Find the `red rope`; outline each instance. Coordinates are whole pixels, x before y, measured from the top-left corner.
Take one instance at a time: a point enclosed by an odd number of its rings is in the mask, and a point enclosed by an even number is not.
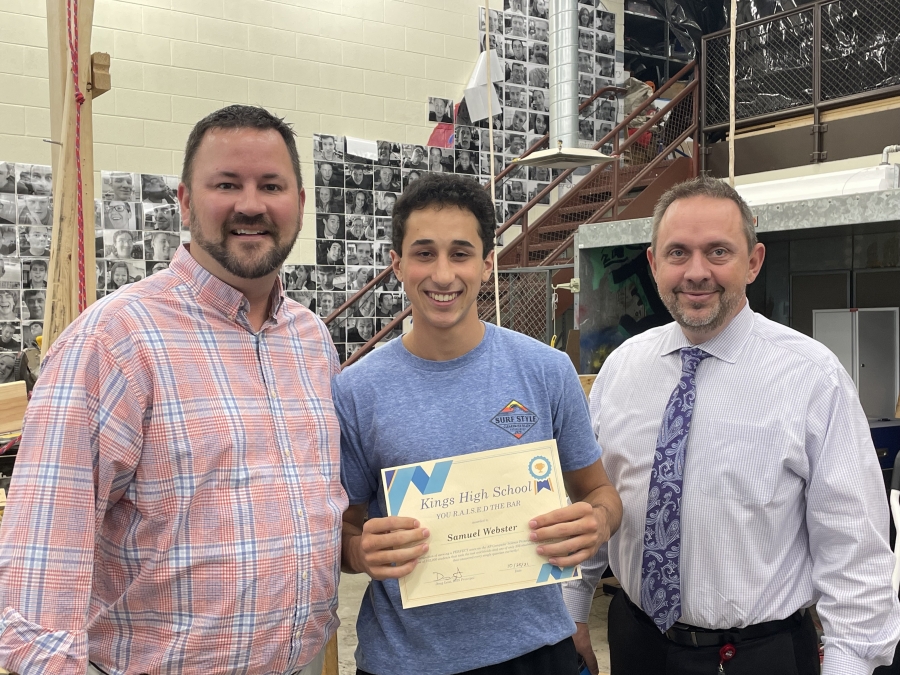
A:
[[[82,312],[87,307],[85,269],[84,232],[82,167],[80,147],[81,135],[81,107],[85,100],[84,96],[79,87],[79,57],[78,34],[78,0],[67,0],[67,26],[71,65],[74,84],[76,107],[75,151],[77,184],[77,246],[78,286],[78,312]]]

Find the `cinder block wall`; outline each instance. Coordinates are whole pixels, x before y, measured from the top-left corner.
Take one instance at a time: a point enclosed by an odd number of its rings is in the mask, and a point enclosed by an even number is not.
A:
[[[320,132],[409,143],[426,143],[433,125],[427,122],[427,98],[434,95],[459,101],[478,54],[478,10],[484,0],[96,0],[91,50],[110,53],[113,90],[94,101],[94,169],[180,174],[184,144],[193,123],[212,110],[234,102],[264,105],[295,124],[305,177],[312,181],[312,134]],[[0,5],[0,161],[49,164],[49,110],[46,13],[44,0],[1,0]],[[293,263],[313,261],[313,199],[309,196],[305,229],[291,258]],[[502,0],[490,0],[491,8],[502,9]],[[99,173],[95,182],[99,197]]]

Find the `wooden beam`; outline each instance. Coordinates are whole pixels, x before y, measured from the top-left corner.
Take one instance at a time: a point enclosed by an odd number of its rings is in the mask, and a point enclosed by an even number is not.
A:
[[[59,335],[78,316],[79,278],[77,237],[78,219],[76,149],[76,111],[75,88],[70,66],[67,30],[67,0],[47,0],[48,44],[55,59],[50,62],[51,100],[51,124],[58,120],[60,127],[59,159],[54,168],[53,194],[54,208],[51,250],[42,349],[42,356]],[[91,38],[94,0],[78,0],[79,48],[79,88],[85,98],[81,108],[80,142],[83,218],[85,290],[87,305],[96,299],[95,245],[94,240],[92,98],[89,85],[91,70]],[[64,80],[59,83],[59,63],[65,60]]]

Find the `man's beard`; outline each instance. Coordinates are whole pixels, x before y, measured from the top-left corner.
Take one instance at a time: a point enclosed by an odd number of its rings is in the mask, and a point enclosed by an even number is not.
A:
[[[718,285],[709,287],[705,286],[694,287],[689,285],[675,287],[671,293],[660,293],[661,298],[668,311],[679,325],[703,333],[714,331],[723,325],[738,305],[742,297],[741,294],[726,292],[724,288]],[[689,301],[681,301],[677,294],[683,292],[719,292],[718,301],[706,310],[708,314],[699,316],[692,316],[685,309],[701,309],[698,305]]]
[[[297,230],[289,241],[282,243],[278,229],[270,219],[263,214],[251,217],[236,213],[223,224],[221,241],[214,242],[204,237],[195,216],[195,211],[191,203],[189,224],[192,243],[197,245],[205,251],[227,271],[237,277],[245,279],[256,279],[264,277],[280,268],[289,255],[300,232],[300,220],[299,216]],[[237,257],[228,250],[225,243],[230,230],[238,226],[265,226],[275,245],[262,258],[250,260]]]

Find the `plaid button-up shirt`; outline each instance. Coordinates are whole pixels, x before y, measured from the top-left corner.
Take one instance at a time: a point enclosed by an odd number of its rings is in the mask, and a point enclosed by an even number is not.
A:
[[[0,538],[0,665],[23,674],[83,675],[89,659],[111,675],[194,673],[260,675],[291,673],[311,660],[337,628],[336,595],[339,576],[341,514],[348,502],[339,480],[339,432],[331,397],[331,378],[340,368],[326,329],[305,307],[283,297],[280,283],[273,289],[271,315],[256,334],[246,320],[247,302],[241,293],[209,274],[181,247],[167,270],[112,294],[89,309],[64,332],[49,353],[29,407]]]

